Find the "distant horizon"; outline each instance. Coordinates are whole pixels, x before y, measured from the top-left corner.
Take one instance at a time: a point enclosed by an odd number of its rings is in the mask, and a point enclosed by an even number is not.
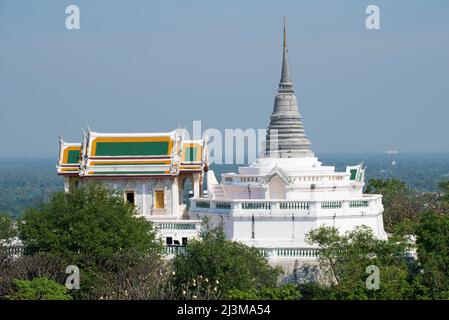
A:
[[[389,153],[386,151],[383,152],[379,151],[352,151],[354,152],[348,151],[325,151],[321,152],[315,151],[314,150],[315,156],[326,155],[391,155],[389,156],[399,155],[449,155],[449,151],[435,151],[431,152],[415,151],[398,152],[393,154]],[[0,161],[5,160],[40,160],[57,159],[59,156],[59,152],[55,155],[40,155],[18,156],[13,155],[9,156],[0,155]],[[217,165],[228,165],[224,163],[223,163]],[[234,165],[239,165],[238,163]],[[230,165],[234,164],[229,164]]]

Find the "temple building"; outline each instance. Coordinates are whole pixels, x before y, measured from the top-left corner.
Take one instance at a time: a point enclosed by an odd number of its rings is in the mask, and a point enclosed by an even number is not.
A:
[[[387,238],[383,225],[383,208],[381,195],[363,194],[365,168],[361,164],[347,167],[344,172],[337,172],[333,166],[323,166],[310,148],[310,141],[306,138],[289,70],[285,23],[284,26],[283,55],[280,84],[274,102],[274,106],[267,132],[264,154],[258,158],[251,165],[239,168],[238,173],[223,173],[219,184],[212,170],[207,171],[207,197],[195,197],[191,199],[190,215],[199,219],[206,217],[215,225],[223,223],[227,238],[258,248],[270,260],[307,259],[316,257],[317,250],[305,241],[306,234],[321,225],[334,226],[342,233],[362,224],[370,227],[375,235],[382,240]]]
[[[84,132],[82,143],[68,143],[60,138],[60,149],[58,173],[64,177],[64,187],[66,191],[87,181],[97,180],[101,181],[122,194],[124,200],[135,205],[138,213],[153,222],[159,230],[160,235],[168,246],[185,245],[189,239],[198,236],[201,221],[192,219],[188,215],[185,197],[186,181],[190,182],[189,187],[193,189],[193,196],[201,199],[203,188],[202,184],[204,173],[207,169],[207,158],[205,142],[201,140],[186,140],[186,132],[181,129],[166,133],[142,133],[130,134],[102,133],[94,132],[90,130]]]
[[[383,208],[381,195],[363,193],[365,169],[362,164],[347,166],[344,172],[337,172],[334,166],[326,166],[321,163],[310,148],[311,143],[306,137],[289,69],[285,23],[281,77],[267,131],[264,152],[249,166],[240,167],[237,173],[224,173],[219,183],[212,169],[208,171],[208,155],[205,140],[187,140],[185,131],[180,129],[166,133],[144,133],[128,134],[85,132],[81,143],[68,143],[61,139],[58,173],[63,176],[66,190],[90,180],[101,180],[122,194],[124,200],[134,204],[140,215],[154,222],[169,249],[173,245],[185,245],[192,237],[198,237],[202,218],[206,217],[212,225],[223,224],[227,238],[257,248],[271,261],[297,261],[303,259],[316,259],[317,249],[306,242],[306,234],[322,225],[333,226],[343,233],[363,224],[370,227],[375,235],[382,240],[387,238],[383,225]],[[187,179],[191,181],[193,192],[188,210],[183,197]],[[203,177],[207,183],[203,187]]]

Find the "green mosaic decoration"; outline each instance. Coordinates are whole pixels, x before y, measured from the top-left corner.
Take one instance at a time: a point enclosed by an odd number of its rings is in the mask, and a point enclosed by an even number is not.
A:
[[[98,142],[96,146],[96,151],[95,156],[147,156],[168,155],[169,142],[165,141],[155,142]]]

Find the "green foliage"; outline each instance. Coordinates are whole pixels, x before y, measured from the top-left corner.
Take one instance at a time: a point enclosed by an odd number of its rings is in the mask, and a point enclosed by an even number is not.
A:
[[[98,272],[96,272],[92,290],[87,298],[91,299],[112,300],[137,300],[160,299],[173,299],[175,295],[174,291],[170,284],[172,274],[167,265],[163,264],[157,256],[150,255],[144,256],[131,254],[112,257],[103,261],[97,266]],[[81,278],[81,289],[87,284]]]
[[[175,292],[175,297],[179,299],[186,300],[216,300],[221,298],[222,293],[220,289],[219,290],[220,284],[219,280],[212,281],[207,278],[200,275],[190,281],[182,283],[180,287]]]
[[[390,232],[394,232],[395,226],[407,220],[415,220],[423,208],[423,203],[419,201],[419,199],[414,191],[408,187],[405,182],[395,179],[370,179],[366,187],[365,193],[374,193],[383,195],[382,201],[385,209],[383,215],[385,231]]]
[[[53,256],[62,258],[69,264],[79,266],[81,277],[81,289],[73,295],[77,298],[97,298],[94,294],[102,280],[108,277],[107,261],[125,259],[131,255],[136,258],[146,256],[150,256],[159,261],[162,246],[156,236],[152,223],[142,217],[136,217],[135,207],[124,202],[123,198],[103,185],[95,183],[88,183],[78,188],[74,188],[69,192],[56,192],[49,203],[43,205],[38,209],[30,209],[23,215],[23,221],[20,225],[20,237],[25,247],[25,254],[44,253]]]
[[[38,277],[31,280],[21,280],[15,279],[14,283],[17,289],[14,293],[7,297],[12,300],[72,300],[71,296],[67,292],[66,287],[52,280],[48,279],[44,277]]]
[[[58,257],[40,254],[38,254],[31,256],[26,256],[24,255],[12,258],[10,257],[0,260],[0,300],[4,297],[12,294],[16,291],[16,287],[14,283],[15,280],[32,280],[39,277],[44,277],[55,281],[58,283],[64,283],[67,277],[65,270],[68,264]]]
[[[229,290],[226,296],[227,299],[236,300],[299,300],[302,296],[298,288],[291,284],[280,287],[272,288],[271,287],[258,289],[258,290],[252,289],[254,290],[245,291],[234,289]]]
[[[255,290],[266,287],[274,287],[280,274],[280,269],[269,266],[266,259],[260,254],[256,248],[246,246],[240,243],[227,240],[225,238],[222,225],[216,228],[209,229],[204,232],[201,240],[194,240],[189,243],[186,248],[186,254],[176,256],[173,262],[175,273],[174,282],[176,286],[180,286],[191,281],[199,276],[207,278],[211,281],[219,281],[220,285],[220,290],[225,293],[229,290],[234,289],[245,290],[243,291]]]
[[[421,271],[419,275],[420,284],[426,288],[430,298],[437,299],[449,299],[449,215],[439,215],[433,212],[427,212],[421,216],[420,222],[416,226],[416,237],[417,252]]]
[[[438,185],[443,194],[441,200],[445,202],[449,202],[449,180],[442,180],[444,181],[440,181]]]
[[[6,240],[14,237],[17,236],[17,232],[14,226],[14,220],[8,215],[1,213],[0,214],[0,242],[1,244],[2,240]]]
[[[324,273],[324,283],[309,283],[298,288],[290,285],[281,287],[275,286],[281,270],[270,267],[257,250],[225,239],[223,228],[205,229],[201,241],[190,241],[185,254],[177,256],[173,262],[175,274],[160,261],[160,247],[150,222],[135,216],[135,208],[124,203],[122,197],[100,185],[90,184],[66,193],[58,192],[47,202],[51,190],[62,189],[62,182],[54,174],[54,166],[50,166],[52,177],[43,181],[41,174],[31,165],[25,162],[17,173],[9,173],[5,163],[0,161],[0,211],[16,215],[31,206],[18,226],[28,255],[17,259],[0,261],[0,299],[6,297],[17,299],[59,299],[70,298],[61,284],[65,277],[64,268],[69,264],[77,264],[81,270],[81,291],[71,292],[72,298],[91,299],[214,299],[220,298],[243,299],[449,299],[449,180],[439,182],[440,193],[418,193],[398,179],[371,179],[365,188],[368,193],[379,193],[383,195],[385,229],[395,235],[389,242],[375,239],[370,231],[362,227],[343,235],[330,228],[320,228],[310,233],[309,240],[322,248],[319,261]],[[412,186],[428,186],[435,192],[436,179],[414,169],[413,174],[403,177],[407,182],[414,181]],[[365,281],[368,276],[365,269],[370,264],[380,268],[380,290],[367,290]],[[0,240],[16,235],[12,219],[0,213]],[[418,260],[414,262],[404,257],[409,245],[403,236],[416,235]]]
[[[43,252],[73,258],[79,256],[88,256],[98,259],[107,259],[120,253],[157,254],[160,250],[160,245],[156,240],[155,232],[151,223],[142,217],[138,218],[134,207],[125,203],[121,197],[101,184],[90,183],[78,188],[74,188],[69,192],[59,192],[54,194],[50,202],[37,209],[30,209],[23,216],[24,223],[20,223],[20,236],[25,246],[26,254],[33,254],[37,252]]]
[[[62,178],[57,175],[55,168],[55,162],[54,158],[48,159],[27,158],[20,159],[0,159],[0,191],[0,212],[4,212],[17,219],[27,208],[35,207],[48,200],[51,193],[61,190],[63,186]]]
[[[370,179],[366,187],[365,193],[380,193],[382,194],[386,192],[390,194],[408,192],[409,188],[405,182],[397,179]]]
[[[394,239],[386,241],[375,238],[370,228],[363,226],[356,228],[352,231],[342,235],[333,227],[321,227],[310,232],[307,236],[309,243],[319,246],[321,250],[319,256],[320,267],[323,273],[323,282],[326,286],[318,288],[309,288],[309,292],[319,293],[320,298],[331,299],[410,299],[413,295],[413,288],[408,281],[409,275],[409,267],[406,256],[408,246],[406,241],[399,239]],[[371,265],[378,266],[380,273],[380,288],[376,290],[369,290],[366,286],[366,280],[369,275],[365,269]]]

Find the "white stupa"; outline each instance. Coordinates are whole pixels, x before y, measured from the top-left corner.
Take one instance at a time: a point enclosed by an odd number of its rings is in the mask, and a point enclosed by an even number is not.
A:
[[[322,225],[335,226],[341,233],[351,230],[356,226],[365,225],[371,228],[376,236],[381,239],[387,238],[383,225],[382,195],[363,194],[364,178],[364,169],[362,164],[347,167],[345,172],[337,172],[334,166],[323,166],[310,149],[310,141],[306,138],[289,71],[285,24],[284,25],[283,59],[281,77],[266,138],[265,153],[248,167],[240,167],[237,173],[222,174],[221,184],[210,169],[207,173],[207,196],[192,198],[189,214],[193,218],[208,217],[212,224],[224,223],[227,238],[258,248],[270,259],[313,259],[318,251],[305,242],[305,237],[308,232]]]

